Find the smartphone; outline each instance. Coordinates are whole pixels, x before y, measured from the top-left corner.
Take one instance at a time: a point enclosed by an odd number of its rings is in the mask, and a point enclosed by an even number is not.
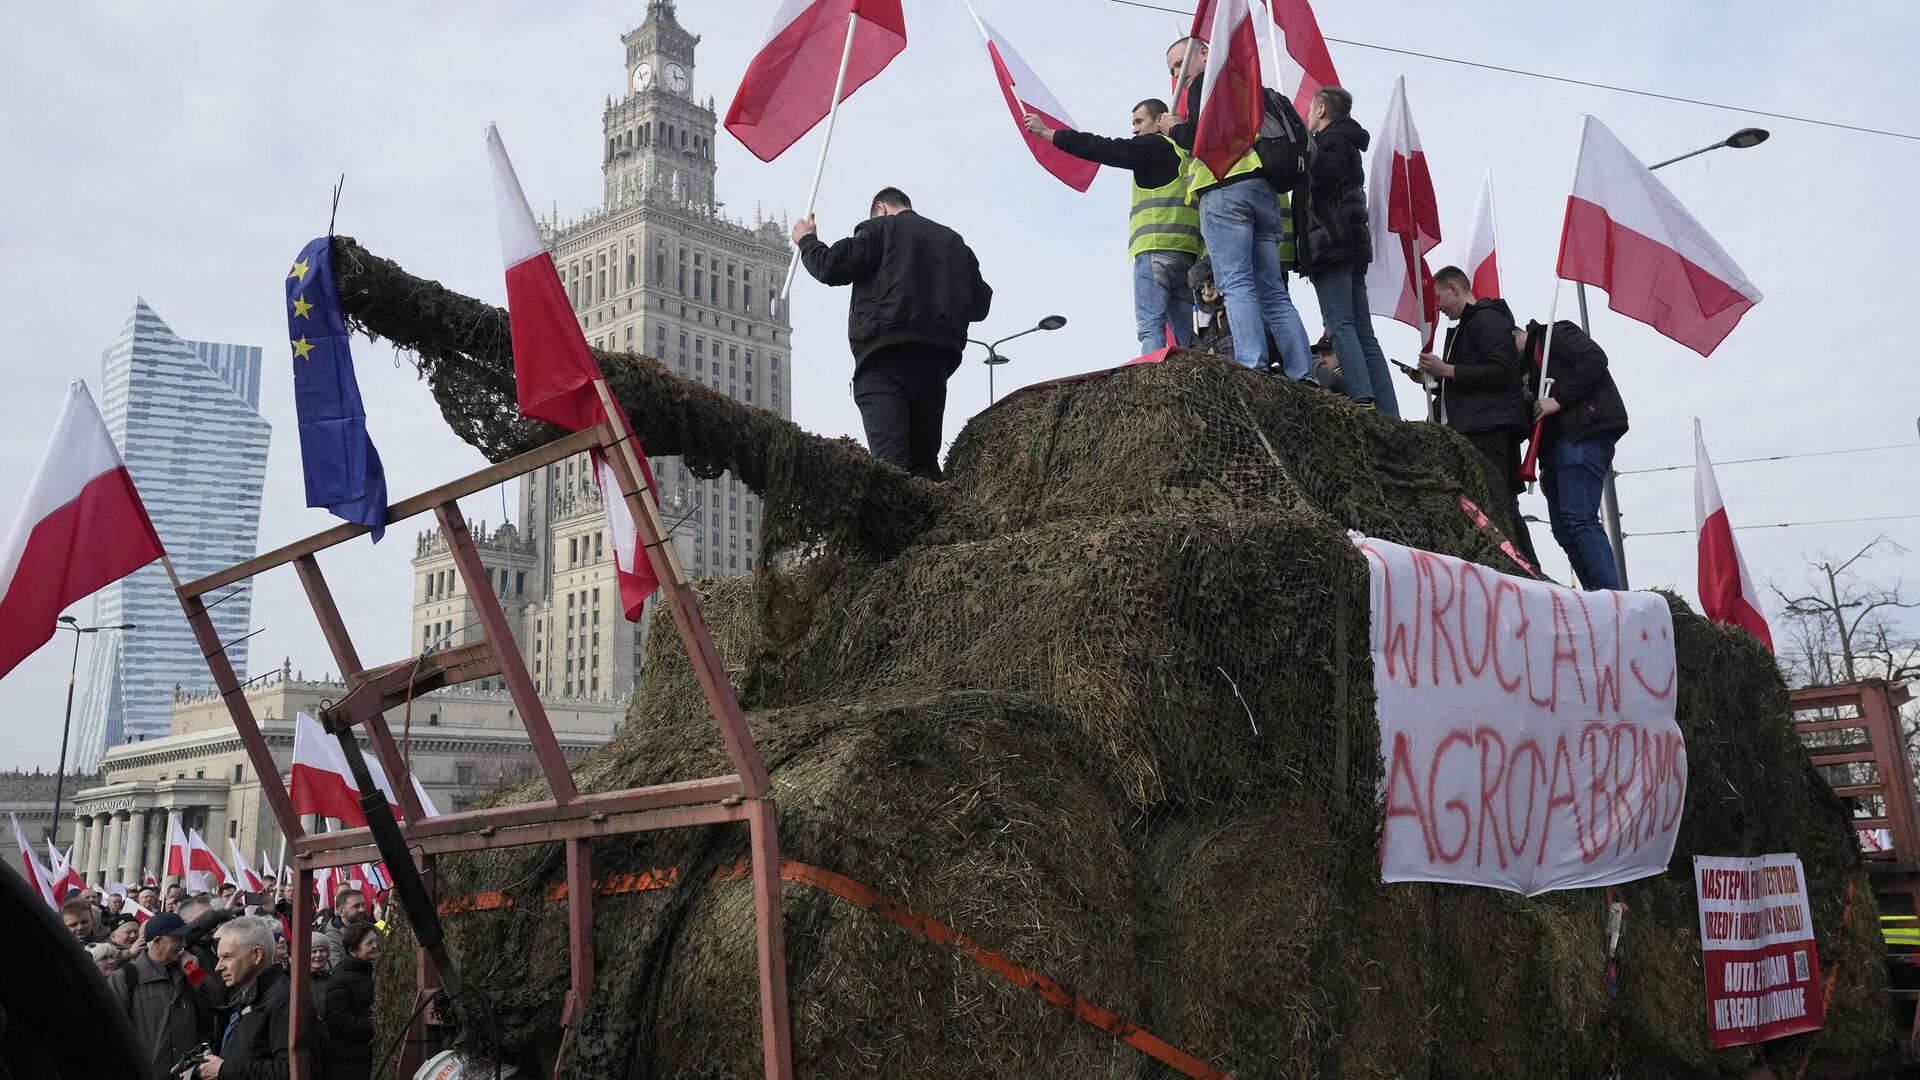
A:
[[[1409,374],[1419,374],[1419,369],[1415,366],[1404,363],[1395,359],[1389,358],[1389,362],[1393,364]]]

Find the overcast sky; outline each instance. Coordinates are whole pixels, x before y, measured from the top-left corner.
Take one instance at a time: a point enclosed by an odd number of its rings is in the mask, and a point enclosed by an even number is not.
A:
[[[0,445],[0,513],[10,520],[43,449],[65,384],[79,376],[98,387],[101,357],[140,295],[183,337],[264,345],[263,408],[274,429],[260,542],[263,550],[329,526],[332,518],[303,506],[281,288],[290,258],[326,225],[330,185],[347,174],[338,228],[417,273],[499,303],[503,291],[482,128],[497,120],[534,207],[573,214],[600,202],[600,111],[625,74],[619,36],[644,17],[644,2],[558,4],[103,4],[13,5],[0,47],[0,367],[8,382]],[[1634,420],[1616,463],[1623,470],[1690,463],[1695,415],[1718,459],[1915,441],[1920,385],[1908,324],[1920,239],[1910,203],[1920,144],[1490,72],[1335,43],[1331,52],[1364,126],[1378,129],[1394,76],[1403,74],[1441,202],[1444,237],[1433,265],[1457,259],[1482,173],[1494,170],[1507,295],[1522,318],[1544,318],[1581,113],[1592,112],[1647,161],[1706,145],[1749,123],[1772,129],[1763,147],[1713,152],[1661,175],[1767,296],[1708,360],[1594,304],[1593,322]],[[818,211],[823,234],[844,235],[880,185],[901,185],[923,211],[966,234],[997,294],[986,332],[997,338],[1052,312],[1069,317],[1065,330],[1019,342],[998,388],[1117,364],[1134,352],[1128,263],[1123,252],[1128,176],[1110,169],[1082,196],[1040,171],[1017,138],[964,5],[952,0],[907,0],[910,48],[844,108]],[[1460,9],[1384,0],[1321,5],[1327,36],[1873,127],[1917,130],[1908,67],[1920,9],[1896,3],[1739,5],[1620,0],[1600,18],[1559,6],[1504,1]],[[1087,130],[1123,135],[1132,102],[1167,89],[1160,56],[1183,20],[1102,0],[975,0]],[[1735,525],[1920,513],[1909,484],[1920,450],[1725,467],[1720,482]],[[483,464],[443,423],[425,387],[391,350],[357,340],[354,352],[373,430],[396,499]],[[395,659],[408,647],[415,520],[323,559],[364,658]],[[860,433],[847,391],[846,296],[802,278],[794,293],[794,420],[822,434]],[[62,636],[0,681],[0,767],[54,766],[71,647]],[[682,0],[680,21],[702,36],[694,90],[725,108],[774,0]],[[819,134],[768,166],[720,135],[718,189],[730,216],[799,215]],[[257,582],[251,675],[291,660],[311,676],[333,666],[290,571]],[[1920,521],[1740,532],[1756,577],[1796,578],[1801,550],[1851,550],[1880,533],[1914,544]],[[1692,527],[1690,471],[1624,477],[1619,484],[1629,533]],[[1628,538],[1632,584],[1695,590],[1691,535]],[[950,386],[948,437],[988,399],[986,373],[974,352]],[[1380,320],[1388,353],[1409,359],[1415,331]],[[1879,560],[1879,576],[1920,575],[1918,554]],[[1568,569],[1542,524],[1533,538],[1556,576]],[[465,503],[468,516],[498,522],[502,503],[495,495]],[[1311,331],[1320,325],[1310,287],[1295,290]]]

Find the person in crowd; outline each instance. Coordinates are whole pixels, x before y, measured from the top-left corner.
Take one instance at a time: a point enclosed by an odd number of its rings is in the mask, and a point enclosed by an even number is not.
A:
[[[1305,329],[1288,292],[1287,268],[1296,258],[1289,197],[1277,191],[1263,173],[1258,153],[1251,150],[1219,177],[1197,156],[1188,157],[1188,200],[1197,206],[1202,236],[1234,330],[1234,360],[1262,372],[1276,362],[1288,379],[1310,378],[1310,352]],[[1167,67],[1186,100],[1186,119],[1170,111],[1159,116],[1157,127],[1190,156],[1193,151],[1208,47],[1197,38],[1182,38],[1166,52]],[[1267,335],[1253,331],[1262,326],[1278,345],[1279,357],[1268,356]]]
[[[130,1019],[135,1038],[155,1077],[161,1076],[195,1046],[211,1042],[215,1034],[215,1018],[208,999],[195,988],[180,963],[186,954],[186,926],[176,913],[158,913],[144,926],[144,947],[108,979],[108,987]]]
[[[176,884],[168,886],[164,903],[165,910],[177,912],[180,905],[187,897],[187,893],[183,886]]]
[[[210,897],[216,910],[226,911],[230,909],[238,913],[241,909],[235,898],[238,892],[237,886],[230,882],[221,883],[216,896]]]
[[[217,932],[218,972],[231,992],[218,1046],[194,1071],[195,1080],[280,1080],[290,1075],[290,976],[273,962],[273,920],[256,916],[232,919],[222,924]]]
[[[150,912],[157,913],[161,910],[159,890],[153,886],[144,886],[139,890],[136,898],[138,903]]]
[[[181,962],[191,978],[195,976],[199,989],[216,1009],[227,1004],[228,988],[218,974],[215,934],[232,916],[212,908],[209,898],[202,894],[187,897],[181,904],[178,913],[186,924],[187,954]]]
[[[970,324],[988,317],[993,292],[981,275],[977,258],[958,233],[914,212],[908,195],[890,186],[873,196],[869,219],[856,227],[850,237],[829,245],[819,239],[813,214],[795,221],[791,231],[807,273],[828,286],[852,285],[848,333],[855,362],[853,390],[872,455],[913,474],[936,482],[944,479],[938,462],[948,379],[959,366]]]
[[[1312,347],[1313,363],[1312,368],[1315,382],[1332,393],[1345,395],[1345,387],[1337,352],[1329,336],[1324,331],[1322,337],[1315,342]]]
[[[375,1032],[372,1015],[374,991],[373,964],[381,943],[381,937],[372,922],[351,923],[341,935],[345,956],[326,983],[323,1014],[327,1037],[323,1071],[328,1080],[370,1080]]]
[[[1561,320],[1554,323],[1547,374],[1552,384],[1546,396],[1534,401],[1535,416],[1540,422],[1539,477],[1547,503],[1552,534],[1567,556],[1582,586],[1590,590],[1620,588],[1613,550],[1597,513],[1618,440],[1629,429],[1627,409],[1608,369],[1606,352],[1573,322]],[[1546,326],[1532,321],[1524,328],[1514,330],[1514,339],[1536,387],[1547,336]]]
[[[74,896],[66,901],[60,908],[60,918],[72,937],[83,946],[90,945],[102,940],[97,908],[82,896]]]
[[[141,929],[137,920],[130,917],[117,922],[106,938],[110,943],[125,949],[132,949],[141,937]]]
[[[1069,129],[1052,129],[1041,116],[1029,113],[1023,120],[1028,131],[1073,157],[1131,171],[1133,183],[1128,228],[1128,249],[1133,268],[1133,290],[1138,346],[1141,356],[1165,347],[1171,330],[1173,344],[1185,348],[1191,343],[1193,298],[1187,277],[1197,258],[1204,252],[1198,211],[1186,200],[1187,154],[1158,129],[1158,120],[1169,108],[1159,99],[1146,99],[1133,106],[1130,139],[1107,138]]]
[[[111,976],[131,959],[133,954],[129,951],[109,941],[102,941],[86,946],[86,951],[103,977]]]
[[[105,910],[111,915],[117,918],[124,913],[126,895],[122,892],[108,893],[104,900]]]
[[[332,973],[332,945],[325,937],[315,936],[310,940],[308,966],[310,979],[314,988],[314,995],[317,999],[324,1000],[324,988]]]
[[[336,887],[333,899],[333,907],[320,915],[316,928],[329,945],[331,962],[337,967],[344,955],[343,936],[345,928],[353,922],[366,920],[366,904],[364,895],[357,886],[349,884]]]
[[[1520,355],[1514,340],[1514,324],[1508,305],[1501,298],[1478,299],[1472,294],[1470,278],[1457,267],[1447,266],[1433,275],[1439,310],[1457,324],[1446,332],[1446,360],[1430,352],[1421,354],[1418,367],[1408,378],[1424,372],[1439,379],[1438,393],[1447,425],[1468,439],[1485,458],[1495,477],[1496,491],[1503,495],[1509,525],[1502,530],[1530,564],[1539,565],[1518,506],[1520,446],[1530,428],[1528,406],[1522,384]]]
[[[1362,154],[1370,143],[1370,135],[1351,115],[1353,96],[1343,88],[1328,85],[1315,92],[1306,120],[1313,137],[1308,159],[1308,176],[1300,188],[1304,205],[1299,222],[1301,267],[1315,288],[1326,330],[1338,358],[1347,395],[1359,404],[1398,417],[1397,399],[1385,355],[1374,335],[1365,281],[1372,254]]]

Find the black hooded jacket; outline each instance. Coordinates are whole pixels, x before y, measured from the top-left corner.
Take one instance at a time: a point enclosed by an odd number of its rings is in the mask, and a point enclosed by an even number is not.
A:
[[[1302,270],[1308,274],[1341,261],[1371,262],[1372,255],[1362,154],[1370,144],[1370,134],[1349,115],[1333,121],[1312,139],[1308,159],[1308,176],[1295,194]]]
[[[1554,383],[1550,396],[1560,403],[1560,411],[1548,418],[1543,426],[1543,449],[1548,449],[1562,438],[1575,441],[1606,432],[1625,432],[1628,428],[1628,414],[1622,398],[1609,372],[1606,352],[1573,322],[1560,320],[1555,322],[1547,373]],[[1542,323],[1530,322],[1525,352],[1530,386],[1536,380],[1546,329]]]
[[[977,258],[958,233],[910,210],[861,222],[850,237],[828,246],[815,235],[806,236],[798,246],[806,271],[826,285],[853,285],[849,314],[849,340],[857,365],[883,347],[913,343],[951,353],[956,366],[970,324],[988,317],[993,292],[981,275]]]
[[[1514,321],[1505,300],[1490,298],[1478,300],[1464,310],[1457,325],[1447,331],[1445,359],[1455,367],[1454,376],[1439,381],[1449,427],[1465,435],[1503,429],[1518,435],[1531,428],[1531,416],[1522,383],[1522,361],[1513,339]]]

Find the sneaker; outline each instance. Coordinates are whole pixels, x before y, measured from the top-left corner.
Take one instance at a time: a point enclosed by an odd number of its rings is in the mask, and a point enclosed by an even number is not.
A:
[[[1354,404],[1362,409],[1371,410],[1376,410],[1377,406],[1374,398],[1365,398],[1355,399]]]

